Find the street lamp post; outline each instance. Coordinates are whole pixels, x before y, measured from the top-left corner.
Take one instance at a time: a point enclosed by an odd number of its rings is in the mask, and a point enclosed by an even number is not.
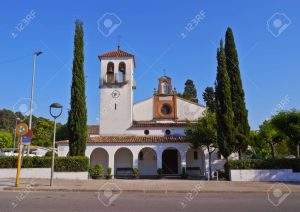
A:
[[[33,104],[34,88],[35,80],[36,64],[36,60],[38,56],[42,54],[42,52],[40,51],[36,51],[38,52],[34,52],[33,57],[33,70],[32,77],[31,90],[30,105],[29,124],[29,130],[33,129],[32,128],[32,110]],[[29,157],[30,146],[31,145],[28,145],[27,154]]]
[[[62,110],[63,106],[58,103],[52,103],[50,106],[50,114],[54,119],[54,124],[53,141],[52,156],[51,173],[50,186],[54,185],[53,184],[54,165],[55,151],[55,147],[56,131],[56,119],[62,114]]]

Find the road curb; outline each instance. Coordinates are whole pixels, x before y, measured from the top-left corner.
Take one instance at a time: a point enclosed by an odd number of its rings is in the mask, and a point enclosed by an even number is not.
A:
[[[86,189],[82,189],[58,188],[32,188],[32,192],[83,192],[92,192],[96,193],[100,192],[104,192],[105,190]],[[121,189],[122,193],[137,193],[156,194],[185,194],[191,192],[190,190],[122,190]],[[226,193],[265,193],[268,191],[264,190],[249,190],[239,191],[235,190],[231,191],[227,190],[201,190],[203,191],[199,191],[199,193],[221,193],[219,192]],[[9,191],[18,192],[23,191],[27,188],[6,187],[2,189],[4,190],[2,191]],[[118,193],[121,191],[119,190],[112,190],[113,193]],[[300,191],[295,191],[295,193],[300,193]]]

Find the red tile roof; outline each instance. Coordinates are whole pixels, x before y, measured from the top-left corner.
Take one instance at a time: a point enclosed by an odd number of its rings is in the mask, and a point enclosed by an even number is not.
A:
[[[101,59],[104,58],[118,57],[116,58],[121,57],[130,57],[134,58],[134,55],[131,54],[127,52],[123,51],[119,49],[116,50],[104,53],[98,57]]]
[[[99,125],[88,125],[88,134],[91,135],[99,135]]]
[[[130,135],[110,136],[105,136],[101,135],[93,137],[90,137],[88,143],[175,143],[181,143],[186,142],[184,136],[140,136]],[[58,141],[56,142],[60,144],[64,143],[68,143],[68,139],[63,141]]]
[[[138,127],[136,128],[141,127],[185,127],[189,124],[186,122],[163,122],[147,121],[134,121],[132,127]]]

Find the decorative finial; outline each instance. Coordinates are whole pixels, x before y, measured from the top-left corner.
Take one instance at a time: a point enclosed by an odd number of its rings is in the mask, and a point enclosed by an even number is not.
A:
[[[154,95],[157,94],[157,91],[155,87],[153,91]]]
[[[118,35],[117,42],[117,49],[120,50],[121,36],[122,35]]]
[[[166,76],[166,69],[163,69],[163,75]]]

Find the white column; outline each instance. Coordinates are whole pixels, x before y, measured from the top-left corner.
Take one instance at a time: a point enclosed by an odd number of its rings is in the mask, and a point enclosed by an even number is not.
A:
[[[185,168],[186,170],[186,153],[188,152],[184,151],[182,151],[180,152],[181,158],[181,170],[180,168],[179,173],[182,173],[182,168]]]
[[[109,158],[108,163],[108,167],[112,169],[111,170],[112,177],[113,179],[115,174],[114,163],[114,156],[115,152],[113,151],[108,151]]]
[[[158,150],[155,150],[157,159],[157,169],[162,169],[162,151]]]
[[[138,157],[139,151],[131,150],[133,155],[133,168],[137,168],[138,170]]]
[[[206,148],[202,151],[204,151],[205,159],[205,165],[204,163],[205,167],[205,175],[208,179],[209,175],[209,157],[208,150]]]

